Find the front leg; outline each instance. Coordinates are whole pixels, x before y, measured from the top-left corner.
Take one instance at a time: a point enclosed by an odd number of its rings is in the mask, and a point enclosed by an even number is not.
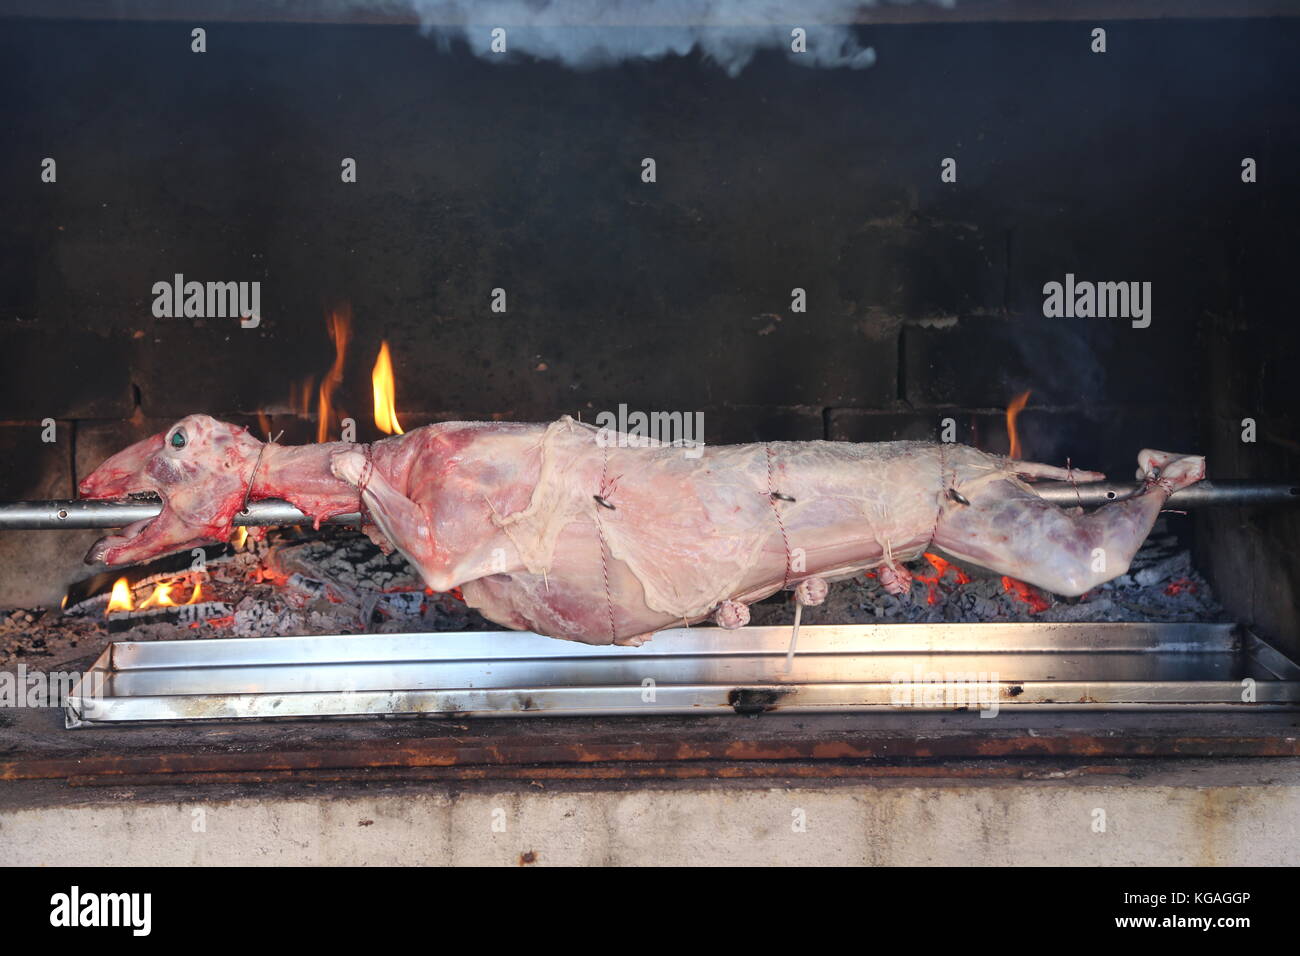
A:
[[[393,545],[416,569],[428,587],[439,592],[447,592],[454,584],[447,574],[438,570],[439,560],[431,530],[433,524],[423,509],[400,492],[372,465],[363,452],[350,448],[337,451],[331,456],[330,467],[334,476],[360,490],[362,502],[385,539]]]

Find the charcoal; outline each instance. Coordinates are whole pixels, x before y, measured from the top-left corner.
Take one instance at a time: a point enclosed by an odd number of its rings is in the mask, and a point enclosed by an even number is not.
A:
[[[398,554],[386,554],[356,533],[328,528],[303,534],[273,530],[264,542],[249,541],[242,551],[209,559],[205,573],[156,574],[135,584],[135,601],[141,603],[159,582],[171,582],[173,597],[181,601],[197,581],[202,587],[201,604],[106,615],[107,593],[88,596],[62,614],[30,609],[0,613],[0,660],[35,654],[81,654],[121,635],[137,639],[190,639],[340,633],[387,633],[500,629],[449,594],[427,594],[420,579]],[[916,576],[934,576],[935,570],[924,558],[907,565],[915,577],[908,595],[889,595],[871,573],[834,583],[823,605],[804,609],[803,621],[812,624],[1056,621],[1065,622],[1142,621],[1162,622],[1226,620],[1224,613],[1204,579],[1195,572],[1189,552],[1171,535],[1159,528],[1135,558],[1129,572],[1079,598],[1062,598],[1034,591],[1047,608],[1039,611],[1004,586],[1002,577],[967,569],[973,578],[961,584],[951,568],[932,588]],[[751,606],[752,624],[789,626],[794,613],[788,592]]]

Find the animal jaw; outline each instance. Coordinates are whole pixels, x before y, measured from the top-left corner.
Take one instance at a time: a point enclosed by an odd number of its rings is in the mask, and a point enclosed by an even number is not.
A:
[[[109,458],[78,485],[81,496],[90,499],[110,499],[145,493],[156,493],[163,503],[160,515],[135,523],[96,542],[87,553],[85,563],[115,565],[135,563],[202,543],[227,540],[232,532],[234,514],[242,507],[261,444],[244,430],[201,414],[185,417],[166,431],[134,444]]]

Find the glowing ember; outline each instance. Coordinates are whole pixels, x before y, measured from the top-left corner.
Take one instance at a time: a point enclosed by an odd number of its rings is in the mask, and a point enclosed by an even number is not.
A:
[[[971,579],[967,574],[955,565],[939,556],[929,553],[925,553],[924,557],[937,572],[937,576],[941,579],[949,569],[955,571],[956,579],[958,584],[965,584],[970,583]]]
[[[1170,582],[1164,589],[1165,595],[1176,596],[1186,591],[1193,594],[1197,593],[1198,587],[1196,583],[1186,577],[1182,577]]]
[[[132,592],[126,578],[121,576],[114,584],[105,612],[106,616],[113,611],[134,611],[134,604]]]
[[[249,572],[248,580],[253,583],[269,584],[279,588],[287,587],[290,576],[277,568],[265,565],[260,565]]]
[[[1027,391],[1014,398],[1008,406],[1006,412],[1006,425],[1010,443],[1008,457],[1019,460],[1021,453],[1021,444],[1017,433],[1016,420],[1020,413],[1025,407],[1032,392]]]
[[[1004,590],[1023,603],[1029,605],[1031,613],[1040,613],[1050,608],[1051,604],[1040,594],[1027,584],[1004,575],[1001,580]]]
[[[374,401],[374,418],[376,425],[384,434],[404,434],[395,412],[395,383],[388,343],[383,340],[372,374]]]
[[[335,360],[330,370],[322,380],[318,393],[318,419],[317,442],[328,442],[333,409],[332,404],[333,394],[343,380],[343,368],[347,345],[350,338],[352,314],[350,304],[344,303],[332,312],[327,323],[331,340],[335,347]]]
[[[935,571],[934,575],[927,575],[917,572],[913,574],[913,578],[926,584],[927,590],[927,604],[932,605],[936,604],[938,600],[938,586],[949,570],[954,571],[956,581],[959,585],[969,583],[971,579],[965,572],[945,559],[935,554],[925,553],[923,556]]]

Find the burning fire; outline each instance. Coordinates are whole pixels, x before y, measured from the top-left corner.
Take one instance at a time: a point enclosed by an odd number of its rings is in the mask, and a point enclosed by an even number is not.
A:
[[[377,427],[385,434],[404,434],[403,430],[398,421],[395,410],[395,384],[388,342],[383,341],[372,374],[374,401],[374,419]]]
[[[153,607],[176,606],[171,597],[172,584],[165,582],[157,584],[152,594],[143,602],[139,606],[136,610],[143,610]]]
[[[113,611],[134,611],[133,595],[126,577],[121,577],[114,583],[108,604],[105,611],[106,616]]]
[[[196,581],[187,600],[179,602],[173,598],[173,591],[181,582],[161,582],[155,585],[153,592],[137,606],[134,602],[133,592],[127,578],[123,577],[115,581],[105,613],[107,615],[117,611],[133,611],[161,607],[173,607],[199,603],[203,598],[201,582]]]
[[[331,340],[335,347],[335,360],[330,370],[322,380],[318,392],[318,420],[317,441],[322,443],[328,441],[332,412],[332,401],[334,393],[343,380],[343,368],[347,345],[350,338],[352,314],[350,304],[344,303],[332,312],[327,323]]]
[[[300,382],[291,384],[290,389],[289,405],[295,414],[301,417],[306,417],[310,415],[311,396],[314,386],[314,379],[309,377]]]
[[[1011,459],[1019,459],[1021,452],[1021,444],[1017,433],[1016,422],[1017,418],[1026,405],[1032,392],[1026,391],[1017,396],[1011,401],[1006,410],[1006,424],[1010,445],[1008,455]]]
[[[310,414],[311,397],[314,389],[317,397],[317,442],[324,443],[330,440],[331,426],[340,412],[334,406],[334,396],[343,381],[345,360],[352,329],[352,312],[350,304],[344,303],[332,310],[327,319],[327,326],[335,351],[334,363],[316,387],[313,377],[291,385],[289,403],[294,412],[303,418]],[[372,383],[374,399],[374,420],[380,431],[388,435],[405,433],[396,416],[395,401],[395,383],[390,350],[387,342],[383,341],[372,372]],[[259,412],[259,422],[269,435],[269,419]]]
[[[231,546],[236,551],[241,551],[244,547],[249,535],[247,527],[242,525],[235,528],[231,538]]]

